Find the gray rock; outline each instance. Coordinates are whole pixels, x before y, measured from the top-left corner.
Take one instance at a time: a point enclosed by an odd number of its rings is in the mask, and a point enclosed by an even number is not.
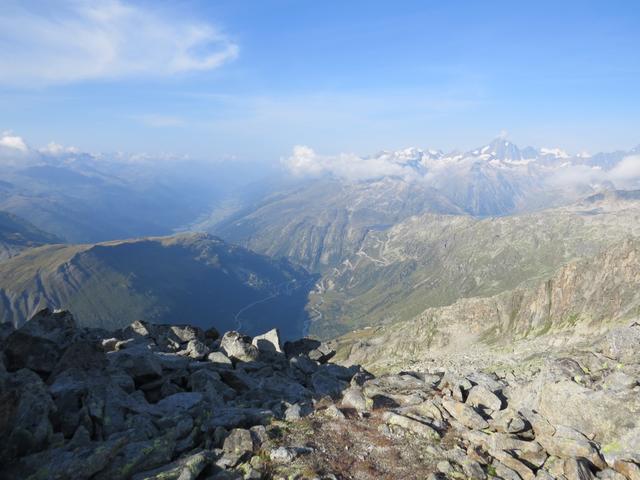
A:
[[[73,341],[77,333],[75,321],[70,313],[66,311],[52,312],[48,309],[43,309],[37,313],[21,327],[9,334],[4,343],[3,348],[6,359],[6,367],[10,372],[23,368],[46,374],[52,371],[65,350]]]
[[[162,412],[173,413],[173,412],[189,410],[201,405],[204,400],[203,394],[199,392],[180,392],[163,399],[156,404],[156,409]]]
[[[298,420],[312,413],[313,411],[313,407],[307,404],[302,404],[294,403],[286,408],[284,415],[285,420],[289,421],[293,421]]]
[[[69,446],[65,448],[55,448],[24,457],[3,471],[3,478],[13,478],[17,479],[28,478],[36,480],[61,479],[86,479],[91,478],[99,472],[108,467],[127,442],[125,437],[114,440],[103,442],[92,442],[79,446]]]
[[[250,431],[246,429],[235,428],[230,433],[225,440],[223,445],[223,449],[230,462],[227,463],[231,466],[234,466],[243,461],[247,460],[251,457],[254,450],[254,441]]]
[[[469,390],[466,403],[474,407],[485,407],[494,412],[496,412],[500,410],[502,406],[502,402],[499,397],[485,387],[480,385],[475,385]]]
[[[267,409],[255,408],[227,407],[213,409],[210,417],[203,427],[204,430],[210,431],[214,431],[216,427],[232,428],[237,427],[249,428],[255,425],[266,425],[274,416],[272,411]]]
[[[637,360],[638,351],[640,348],[640,326],[638,323],[628,327],[618,327],[611,330],[597,346],[598,351],[604,354],[605,356],[621,363],[630,363]]]
[[[160,364],[163,370],[175,371],[176,370],[183,370],[187,369],[191,359],[172,353],[160,352],[154,352],[154,356]]]
[[[428,425],[425,424],[414,419],[399,415],[393,412],[385,412],[382,416],[383,421],[389,425],[396,425],[415,434],[433,441],[437,441],[441,438],[436,430]]]
[[[181,342],[190,342],[194,340],[202,341],[205,337],[205,333],[200,328],[190,325],[172,325],[168,327],[171,333],[171,334]]]
[[[443,406],[451,416],[467,427],[472,429],[479,430],[485,429],[489,426],[488,422],[473,409],[468,405],[449,398],[445,398],[441,401]]]
[[[599,469],[605,468],[606,464],[599,453],[597,446],[581,433],[574,429],[564,426],[556,426],[554,436],[536,435],[536,439],[550,455],[565,458],[578,457],[582,457],[588,460]]]
[[[204,450],[197,453],[179,459],[167,465],[162,466],[156,469],[139,473],[133,476],[131,480],[195,480],[200,474],[213,460],[213,453],[209,451]]]
[[[94,478],[97,480],[108,480],[116,478],[129,478],[140,472],[153,469],[170,463],[171,462],[176,443],[175,432],[171,430],[164,435],[155,439],[151,440],[132,442],[127,442],[105,469],[100,471]]]
[[[244,336],[239,333],[234,331],[231,331],[224,334],[222,338],[220,348],[228,357],[244,362],[249,362],[257,360],[259,355],[258,349],[250,343],[249,338]]]
[[[519,478],[523,480],[535,480],[535,475],[531,469],[526,465],[506,452],[504,451],[490,451],[490,454],[503,465],[512,471],[516,472]]]
[[[625,476],[628,480],[640,480],[640,464],[634,462],[629,460],[619,459],[615,459],[613,466],[614,470]]]
[[[332,418],[340,420],[344,420],[346,418],[343,412],[333,404],[332,404],[324,410],[325,414]]]
[[[352,408],[359,412],[363,412],[368,410],[372,402],[368,402],[364,395],[362,391],[359,387],[349,387],[344,393],[342,399],[342,406],[348,408]]]
[[[9,459],[40,451],[49,445],[53,434],[53,430],[49,417],[53,413],[55,408],[46,386],[37,374],[29,370],[22,369],[6,377],[4,388],[0,393],[0,430],[2,434],[0,438],[0,463]]]
[[[223,382],[219,374],[215,371],[205,369],[201,369],[192,373],[189,378],[189,386],[193,392],[203,392],[209,401],[215,404],[221,404],[225,401],[233,400],[237,395],[236,391]]]
[[[491,428],[499,432],[508,433],[517,433],[522,432],[530,428],[523,418],[518,413],[508,407],[507,409],[496,412],[492,415],[492,418],[489,422]]]
[[[282,446],[274,449],[272,449],[269,453],[270,460],[276,463],[289,463],[299,456],[303,454],[311,453],[311,449],[304,447],[286,447]]]
[[[232,368],[232,362],[223,352],[217,351],[210,353],[207,357],[208,361],[214,364],[218,367],[225,368]]]
[[[279,333],[277,329],[272,329],[264,334],[254,337],[252,343],[258,350],[262,352],[275,353],[281,353],[283,352],[280,341]]]
[[[615,371],[605,377],[603,381],[603,388],[611,390],[626,390],[631,389],[638,385],[637,379],[621,371]]]
[[[472,388],[471,382],[465,378],[462,378],[449,373],[447,373],[442,378],[438,385],[438,389],[444,392],[449,392],[454,399],[460,402],[464,401],[465,393]]]
[[[605,469],[600,471],[596,473],[597,478],[601,479],[602,480],[626,480],[626,477],[620,473],[615,471],[611,468],[607,468]]]
[[[308,375],[312,374],[318,370],[318,363],[312,360],[305,356],[300,356],[292,357],[290,360],[290,365],[304,373]]]
[[[188,341],[186,348],[177,353],[181,355],[190,357],[197,360],[200,360],[206,357],[210,352],[209,348],[201,341],[196,339]]]
[[[311,376],[311,383],[316,393],[321,396],[326,395],[333,397],[337,397],[350,385],[346,382],[338,379],[329,373],[323,370],[319,370]]]
[[[523,480],[520,475],[510,468],[505,465],[501,462],[495,459],[492,464],[492,465],[496,473],[496,477],[506,480]]]
[[[111,352],[107,353],[107,358],[112,369],[120,369],[128,373],[137,383],[143,383],[158,378],[162,376],[162,366],[157,356],[150,350],[141,345],[123,350]]]
[[[595,479],[595,475],[591,471],[589,467],[587,462],[583,459],[579,458],[568,458],[564,460],[564,476],[569,480],[591,480]]]

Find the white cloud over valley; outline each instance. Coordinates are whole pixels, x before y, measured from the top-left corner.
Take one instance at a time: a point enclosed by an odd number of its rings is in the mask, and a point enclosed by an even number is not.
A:
[[[295,176],[317,176],[328,174],[350,180],[363,180],[393,175],[400,176],[414,175],[412,171],[405,166],[391,162],[386,157],[373,157],[365,158],[349,153],[342,153],[335,155],[319,155],[310,147],[299,145],[294,147],[291,155],[282,162]]]
[[[9,132],[3,132],[0,136],[0,147],[12,151],[27,152],[28,148],[26,142],[20,137]]]
[[[152,11],[117,0],[105,0],[91,1],[73,0],[51,3],[47,9],[29,8],[29,2],[9,0],[0,4],[0,84],[16,86],[42,86],[97,79],[110,79],[126,77],[165,76],[187,72],[212,70],[237,57],[238,46],[211,24],[185,19],[166,11],[156,10]]]

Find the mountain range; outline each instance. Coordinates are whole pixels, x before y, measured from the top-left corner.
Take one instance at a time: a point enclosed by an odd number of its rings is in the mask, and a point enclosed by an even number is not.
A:
[[[230,241],[269,255],[285,256],[313,271],[323,272],[339,265],[351,254],[357,252],[368,232],[386,229],[413,216],[426,213],[465,215],[475,217],[504,216],[570,204],[591,194],[617,187],[631,189],[640,187],[639,147],[629,151],[592,155],[570,155],[559,149],[521,149],[505,139],[497,139],[486,146],[466,153],[413,149],[383,153],[367,158],[340,158],[330,161],[312,158],[302,165],[316,161],[311,178],[305,177],[292,186],[272,193],[236,211],[217,223],[203,225],[210,231]],[[345,169],[357,163],[360,176],[345,176]],[[297,166],[298,174],[305,174]]]
[[[36,226],[11,226],[3,243],[5,256],[20,254],[1,263],[2,320],[18,325],[42,305],[72,308],[80,323],[116,329],[137,318],[169,322],[178,310],[193,323],[205,322],[204,299],[223,286],[229,290],[212,302],[224,328],[232,328],[239,311],[249,304],[245,329],[253,333],[263,317],[273,317],[278,308],[289,309],[275,321],[286,333],[309,333],[327,339],[356,329],[412,320],[426,309],[451,305],[460,299],[491,296],[546,278],[570,261],[599,254],[609,246],[639,233],[640,190],[633,190],[640,180],[639,149],[609,153],[571,155],[559,149],[520,148],[505,138],[500,138],[468,152],[408,149],[365,157],[316,155],[309,149],[298,149],[293,153],[304,158],[285,159],[282,164],[293,174],[276,181],[253,171],[240,180],[232,167],[189,160],[167,159],[153,163],[149,158],[106,157],[73,151],[36,151],[1,166],[0,207],[23,215]],[[160,238],[177,230],[206,231],[216,237],[188,233]],[[295,294],[276,286],[296,278]],[[227,263],[220,267],[213,258],[225,258]]]

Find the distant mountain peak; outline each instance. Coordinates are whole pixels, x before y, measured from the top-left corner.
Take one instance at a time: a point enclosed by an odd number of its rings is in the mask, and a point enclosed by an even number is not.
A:
[[[481,149],[481,153],[486,153],[490,154],[495,158],[499,160],[522,160],[522,154],[517,145],[516,145],[506,138],[501,136],[495,139],[486,146]]]

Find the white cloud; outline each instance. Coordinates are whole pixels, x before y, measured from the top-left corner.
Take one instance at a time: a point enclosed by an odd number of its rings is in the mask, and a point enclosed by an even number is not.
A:
[[[640,178],[640,155],[635,155],[626,157],[613,168],[609,171],[609,179],[615,183],[617,182],[623,184],[627,182],[632,182]]]
[[[563,166],[554,171],[548,181],[553,186],[563,188],[607,182],[612,182],[618,188],[637,188],[640,177],[640,155],[632,155],[624,158],[610,170],[606,170],[601,167],[567,163]]]
[[[26,153],[28,150],[26,143],[21,137],[14,135],[9,132],[3,132],[0,136],[0,147],[10,150]]]
[[[30,3],[16,0],[6,0],[0,7],[0,84],[39,86],[53,84],[62,84],[94,79],[110,79],[127,77],[166,76],[186,72],[212,70],[238,56],[238,46],[213,26],[204,22],[188,20],[170,12],[153,11],[125,3],[120,0],[64,0],[55,4],[42,3],[36,8],[29,8]]]
[[[51,142],[44,147],[38,149],[38,153],[39,152],[43,154],[52,156],[56,156],[64,154],[76,154],[81,152],[77,147],[71,146],[66,146],[59,144],[55,142]]]
[[[309,146],[294,146],[292,155],[281,161],[294,175],[303,176],[317,176],[328,174],[349,180],[363,180],[377,178],[384,176],[398,176],[407,177],[414,176],[415,172],[411,168],[392,162],[387,156],[381,156],[365,158],[349,153],[343,153],[336,155],[317,155]]]

